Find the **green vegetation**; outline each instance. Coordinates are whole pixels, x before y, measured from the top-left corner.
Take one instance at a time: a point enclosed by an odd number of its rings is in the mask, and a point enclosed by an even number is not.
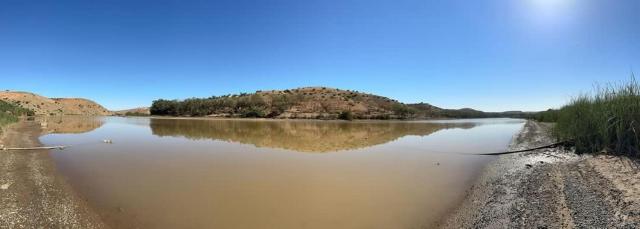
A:
[[[354,116],[351,111],[344,111],[342,112],[341,112],[338,118],[343,120],[347,120],[350,121],[354,119]]]
[[[4,126],[10,123],[12,123],[18,121],[18,117],[21,116],[33,116],[34,114],[35,113],[31,110],[26,109],[14,104],[4,101],[0,100],[0,127]]]
[[[574,99],[567,105],[556,111],[548,111],[540,114],[544,120],[551,121],[555,119],[557,123],[553,133],[560,139],[575,141],[576,153],[594,153],[604,151],[615,154],[632,156],[636,157],[640,156],[638,131],[640,133],[640,86],[633,76],[629,82],[618,85],[611,85],[600,88],[591,95],[583,95]]]
[[[553,109],[549,109],[549,110],[536,113],[530,117],[530,118],[540,122],[557,122],[559,114],[559,110]]]
[[[302,100],[301,96],[292,95],[287,93],[283,94],[271,95],[267,97],[257,94],[244,94],[234,95],[217,96],[206,98],[192,98],[184,100],[166,100],[162,99],[153,101],[150,111],[152,115],[187,116],[202,116],[216,114],[252,118],[275,117],[281,114],[295,104]]]

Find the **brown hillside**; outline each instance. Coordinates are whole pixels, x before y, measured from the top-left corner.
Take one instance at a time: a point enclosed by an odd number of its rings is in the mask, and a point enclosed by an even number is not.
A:
[[[485,112],[468,109],[444,109],[425,103],[405,104],[386,97],[356,91],[322,87],[305,87],[295,89],[260,91],[253,93],[244,93],[233,95],[214,96],[206,98],[193,98],[182,100],[171,100],[161,99],[153,101],[150,111],[151,115],[182,116],[192,117],[196,116],[227,117],[262,118],[343,119],[422,119],[445,118],[476,118],[499,117],[527,117],[522,111],[516,116],[511,113],[493,112]]]
[[[394,106],[402,106],[399,102],[385,97],[353,91],[322,87],[308,87],[296,89],[279,91],[260,91],[255,94],[262,95],[266,102],[270,103],[274,95],[290,94],[294,96],[300,97],[300,100],[279,116],[285,118],[291,117],[302,118],[314,118],[318,116],[329,115],[335,115],[345,111],[350,111],[354,114],[360,117],[372,118],[378,116],[395,116]]]
[[[251,94],[245,94],[217,97],[223,100],[231,100],[238,105],[238,102],[259,100],[265,104],[265,110],[266,114],[274,112],[278,106],[284,106],[285,108],[277,114],[276,118],[335,118],[342,112],[349,111],[359,118],[376,118],[383,117],[398,118],[399,116],[394,109],[406,106],[396,101],[385,97],[349,90],[343,90],[325,87],[305,87],[296,89],[282,90],[258,91]],[[208,114],[211,116],[232,116],[237,115],[237,111],[230,107],[225,107]]]
[[[115,111],[114,112],[115,115],[132,115],[130,114],[138,115],[150,115],[150,112],[149,107],[138,107],[140,108],[135,108],[123,110]]]
[[[0,99],[20,105],[21,107],[33,110],[38,115],[111,115],[112,113],[100,105],[90,100],[78,98],[48,98],[33,93],[13,91],[0,91]]]

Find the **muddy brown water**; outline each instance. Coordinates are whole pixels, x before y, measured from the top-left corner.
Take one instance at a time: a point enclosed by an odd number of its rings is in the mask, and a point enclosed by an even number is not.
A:
[[[213,120],[102,117],[90,118],[71,118],[48,121],[49,134],[39,138],[45,145],[72,145],[68,149],[51,151],[58,170],[101,216],[105,222],[116,228],[424,228],[432,225],[458,204],[481,169],[493,157],[468,155],[473,153],[501,151],[506,149],[512,138],[523,126],[524,121],[513,119],[487,119],[444,121],[386,122],[371,121],[353,122],[325,121]],[[104,139],[111,139],[113,144],[100,143]]]

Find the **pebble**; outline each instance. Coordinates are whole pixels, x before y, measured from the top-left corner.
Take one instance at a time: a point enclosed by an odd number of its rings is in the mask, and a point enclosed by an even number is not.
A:
[[[3,190],[7,190],[10,186],[12,184],[8,183],[6,184],[4,184],[0,186],[0,189]]]

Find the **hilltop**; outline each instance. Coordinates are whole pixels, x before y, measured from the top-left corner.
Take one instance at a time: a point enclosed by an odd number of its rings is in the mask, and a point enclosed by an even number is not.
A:
[[[0,100],[15,104],[23,108],[31,110],[37,115],[111,115],[112,113],[100,105],[90,100],[79,98],[49,98],[32,93],[15,91],[0,91]]]
[[[238,117],[296,118],[319,119],[336,119],[342,114],[349,114],[356,118],[371,119],[384,119],[409,117],[409,107],[395,100],[385,97],[356,91],[336,89],[325,87],[307,87],[295,89],[262,91],[233,95],[215,96],[207,98],[194,98],[181,101],[173,100],[155,100],[150,110],[152,115],[193,116]]]
[[[148,107],[137,107],[139,108],[135,108],[123,110],[113,111],[114,115],[125,116],[146,116],[150,115],[150,108]]]
[[[154,101],[150,109],[150,114],[155,115],[182,116],[236,117],[285,118],[320,119],[418,119],[441,118],[473,118],[496,117],[508,117],[526,113],[489,113],[466,108],[458,110],[440,108],[426,103],[410,104],[405,104],[387,97],[351,90],[344,90],[326,87],[304,87],[294,89],[280,90],[258,91],[254,93],[244,93],[233,95],[214,96],[207,98],[193,98],[182,100],[168,100],[162,99]]]

